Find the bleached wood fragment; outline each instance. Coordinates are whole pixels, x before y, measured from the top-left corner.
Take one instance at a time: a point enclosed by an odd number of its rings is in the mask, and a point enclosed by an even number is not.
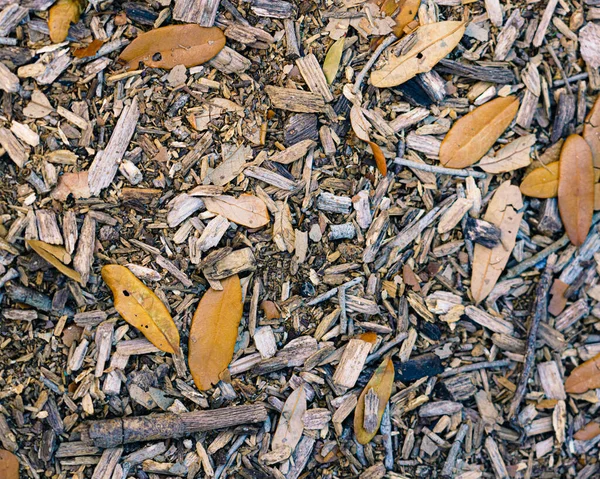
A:
[[[352,202],[351,198],[343,196],[337,196],[327,192],[322,192],[319,196],[317,200],[317,208],[323,211],[346,214],[350,213],[352,206]]]
[[[308,153],[309,149],[315,146],[316,144],[313,140],[307,139],[299,142],[271,156],[268,160],[287,165],[297,160],[302,158]]]
[[[193,286],[192,282],[187,275],[174,264],[170,261],[161,255],[156,255],[156,264],[161,267],[165,269],[185,286],[189,288]]]
[[[520,9],[516,8],[507,21],[500,33],[498,34],[496,47],[494,51],[494,61],[501,61],[505,60],[516,39],[521,36],[523,27],[525,22],[520,13]],[[489,2],[496,3],[500,9],[500,23],[501,25],[502,13],[501,7],[498,0],[486,0],[486,9]]]
[[[226,232],[230,225],[229,221],[225,218],[219,215],[218,215],[208,223],[202,233],[197,243],[197,247],[204,252],[218,245],[219,242]]]
[[[30,146],[35,147],[39,145],[39,135],[32,130],[27,125],[20,123],[16,121],[13,121],[10,129],[14,135],[18,137],[22,141]]]
[[[251,248],[244,248],[232,252],[222,259],[210,266],[204,268],[203,272],[206,277],[215,280],[224,279],[235,274],[247,271],[254,271],[256,268],[256,261]]]
[[[88,349],[89,343],[88,339],[84,338],[81,341],[75,349],[72,355],[68,360],[67,365],[68,370],[74,372],[78,371],[82,366]]]
[[[96,239],[95,235],[96,225],[95,219],[88,213],[85,218],[82,226],[78,243],[77,251],[73,260],[73,268],[81,274],[82,285],[85,286],[89,278],[90,270],[92,265]]]
[[[532,42],[534,47],[538,48],[542,45],[547,29],[552,18],[555,10],[559,0],[549,0],[547,4],[543,14],[537,30]]]
[[[314,54],[311,53],[296,60],[296,64],[309,89],[314,93],[322,96],[326,102],[331,102],[334,98],[320,65]]]
[[[95,336],[95,340],[97,355],[96,360],[95,377],[101,377],[104,372],[105,365],[109,358],[112,346],[114,326],[114,321],[106,321],[97,326]]]
[[[0,146],[5,150],[9,157],[19,168],[23,168],[29,157],[28,151],[26,149],[19,140],[15,137],[11,131],[4,127],[0,128]]]
[[[430,113],[428,109],[419,107],[411,110],[398,116],[393,120],[389,122],[389,126],[397,133],[414,125],[418,123],[427,117]]]
[[[88,129],[90,123],[80,116],[61,106],[58,106],[56,110],[57,114],[64,118],[68,121],[82,130]]]
[[[544,390],[545,394],[548,399],[566,400],[566,395],[564,387],[564,381],[561,376],[556,361],[549,361],[537,364],[537,369],[541,385]]]
[[[495,317],[479,308],[470,305],[465,308],[465,313],[468,318],[480,325],[487,328],[496,333],[512,334],[514,330],[513,326],[510,322],[500,318]]]
[[[297,183],[281,175],[261,167],[256,166],[252,166],[244,169],[244,175],[261,181],[286,191],[293,191],[298,185]]]
[[[295,244],[294,248],[295,252],[295,257],[298,263],[301,264],[305,262],[307,256],[308,250],[308,232],[301,231],[299,230],[295,230]]]
[[[485,448],[491,463],[497,479],[508,479],[510,478],[504,461],[496,443],[492,437],[488,436],[485,441]]]
[[[123,451],[122,446],[117,448],[109,448],[104,450],[99,463],[97,465],[90,479],[111,479],[116,468]]]
[[[334,384],[343,388],[353,388],[365,364],[368,355],[372,347],[371,343],[358,339],[351,339],[346,346],[334,374],[333,379]]]
[[[356,228],[352,222],[336,225],[330,225],[329,240],[353,239],[356,235]]]
[[[0,62],[0,89],[5,91],[9,93],[15,93],[18,91],[20,84],[19,78],[8,69],[4,63]]]
[[[63,239],[58,226],[56,215],[53,210],[45,209],[36,210],[36,221],[40,240],[50,244],[59,245],[63,245]]]
[[[295,233],[292,224],[291,212],[289,206],[287,202],[277,202],[277,211],[275,215],[273,227],[273,241],[279,250],[280,251],[287,251],[289,254],[293,252],[295,244]]]
[[[277,346],[274,334],[272,328],[268,326],[256,328],[254,335],[254,339],[255,345],[260,354],[262,358],[269,358],[274,356],[277,352]]]
[[[134,275],[140,279],[147,281],[152,281],[156,282],[162,280],[162,275],[158,272],[150,268],[143,266],[135,264],[130,263],[125,265]]]
[[[370,388],[364,398],[364,408],[363,427],[367,433],[374,433],[378,425],[378,420],[379,398],[375,392],[373,388]]]
[[[372,216],[370,208],[369,197],[369,193],[364,190],[360,190],[352,199],[353,206],[356,213],[356,220],[358,225],[363,229],[368,229],[372,221]]]
[[[205,208],[204,201],[198,197],[193,197],[185,193],[182,193],[174,198],[168,205],[167,224],[172,228],[177,226],[194,213],[199,210]]]
[[[7,5],[3,3],[6,7],[0,12],[0,37],[7,37],[12,31],[22,20],[26,18],[29,12],[29,8],[26,8],[19,5],[19,1],[15,3],[10,3]]]
[[[121,353],[118,351],[112,355],[108,373],[103,385],[102,390],[106,395],[116,395],[120,394],[122,378],[125,378],[123,371],[126,367],[130,356]]]
[[[441,217],[438,224],[438,233],[441,234],[449,232],[459,224],[465,215],[473,206],[473,200],[466,198],[458,198],[446,212]]]
[[[321,95],[295,89],[278,87],[270,85],[265,87],[265,91],[268,95],[274,108],[303,113],[316,113],[325,111],[325,103],[324,99]]]
[[[173,18],[180,21],[188,23],[196,23],[204,27],[210,27],[214,25],[215,20],[218,8],[220,4],[220,0],[176,0],[173,10]]]
[[[251,66],[252,62],[248,59],[234,50],[227,46],[225,46],[215,57],[210,60],[207,64],[225,74],[230,74],[235,73],[239,74],[244,72]]]
[[[306,411],[303,417],[303,421],[305,429],[314,430],[321,430],[327,426],[331,419],[332,415],[328,409],[324,408],[314,408]]]
[[[128,180],[131,185],[136,185],[140,183],[143,179],[143,174],[135,164],[131,161],[127,159],[124,159],[119,166],[119,172]]]
[[[332,131],[330,127],[324,124],[319,130],[319,134],[321,145],[326,156],[334,156],[337,150],[335,143],[333,139]]]

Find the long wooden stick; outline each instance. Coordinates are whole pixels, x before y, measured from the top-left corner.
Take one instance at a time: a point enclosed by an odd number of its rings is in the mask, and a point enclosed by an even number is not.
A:
[[[262,404],[235,406],[218,409],[198,411],[180,414],[166,413],[137,417],[118,418],[91,422],[89,426],[89,435],[95,446],[105,448],[110,448],[129,443],[181,437],[198,432],[260,422],[264,422],[267,418],[267,408]]]

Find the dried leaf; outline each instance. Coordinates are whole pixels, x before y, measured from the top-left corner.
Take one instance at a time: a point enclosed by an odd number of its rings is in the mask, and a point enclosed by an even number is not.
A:
[[[369,132],[371,128],[371,125],[366,118],[362,111],[361,107],[358,105],[353,105],[350,112],[350,119],[352,128],[357,137],[363,141],[367,142],[371,147],[375,160],[378,169],[384,177],[387,173],[387,167],[384,155],[380,147],[370,139]]]
[[[49,9],[48,24],[49,34],[53,43],[61,43],[67,38],[69,29],[71,23],[77,23],[85,7],[86,1],[84,0],[59,0]]]
[[[516,242],[516,238],[523,213],[518,211],[523,208],[523,203],[521,193],[518,187],[510,184],[509,180],[500,185],[489,203],[484,220],[500,228],[502,233],[500,244],[491,249],[475,243],[471,283],[471,292],[475,302],[479,303],[491,292],[505,267]]]
[[[64,202],[65,202],[70,194],[76,199],[82,199],[89,198],[91,194],[89,187],[89,172],[88,170],[80,172],[71,172],[63,174],[58,180],[58,184],[52,191],[50,195],[53,199]]]
[[[0,449],[0,478],[5,479],[19,479],[19,462],[17,457],[11,452],[6,450]]]
[[[66,266],[65,263],[70,263],[71,257],[64,248],[57,246],[48,244],[42,241],[36,240],[28,240],[26,243],[41,257],[65,275],[77,282],[82,283],[82,279],[80,273]]]
[[[229,220],[241,225],[251,228],[257,228],[266,225],[269,221],[269,216],[267,208],[264,202],[259,198],[253,195],[243,194],[236,198],[231,196],[223,195],[205,198],[204,202],[207,210],[215,214],[219,214]]]
[[[119,59],[127,64],[127,69],[135,69],[139,67],[139,62],[143,62],[147,67],[170,69],[177,65],[184,65],[188,68],[205,63],[217,55],[225,47],[226,37],[218,27],[202,27],[196,24],[185,24],[183,25],[174,25],[158,28],[142,34],[129,44],[121,54]]]
[[[378,367],[360,395],[355,411],[354,422],[354,431],[359,443],[364,445],[370,442],[376,434],[380,424],[386,406],[391,395],[395,372],[393,362],[389,356]],[[377,427],[371,433],[367,432],[364,428],[365,396],[371,388],[379,398],[379,407],[377,417]]]
[[[568,236],[572,243],[576,246],[583,244],[591,227],[594,205],[594,174],[592,152],[586,141],[580,135],[570,135],[566,140],[562,149],[559,164],[558,205],[561,218]]]
[[[238,328],[242,317],[243,309],[241,284],[238,276],[234,275],[221,280],[222,290],[218,291],[211,288],[202,297],[194,314],[190,328],[188,360],[191,374],[198,389],[203,390],[210,389],[212,385],[217,383],[222,372],[226,370],[233,356],[234,348],[238,334]]]
[[[260,308],[262,309],[265,316],[265,319],[269,320],[278,319],[282,316],[276,304],[272,301],[265,300],[261,303]]]
[[[90,57],[95,55],[103,44],[104,42],[98,39],[95,39],[89,44],[84,47],[75,49],[73,51],[73,55],[77,58],[85,58]]]
[[[529,134],[521,137],[504,146],[493,156],[487,156],[482,159],[478,165],[482,169],[487,172],[494,174],[512,171],[529,166],[531,162],[530,153],[531,148],[535,143],[537,137],[533,134]]]
[[[421,1],[419,0],[384,0],[381,6],[381,11],[386,15],[392,17],[396,21],[396,25],[393,30],[393,32],[397,37],[401,37],[404,33],[404,29],[413,21],[418,11]]]
[[[432,23],[420,27],[412,34],[414,38],[408,42],[409,47],[406,52],[402,51],[396,57],[394,53],[394,48],[389,49],[387,63],[380,69],[373,71],[370,78],[372,85],[381,88],[391,87],[402,84],[420,73],[428,72],[443,58],[451,52],[461,39],[465,31],[465,23],[457,21],[445,21],[447,22]]]
[[[295,235],[292,223],[292,218],[289,206],[288,206],[287,202],[277,202],[276,205],[278,209],[275,215],[273,226],[273,240],[280,251],[286,251],[291,254],[294,250],[295,242]]]
[[[291,393],[284,404],[277,428],[273,436],[271,443],[272,450],[287,446],[293,451],[300,439],[304,430],[303,417],[307,409],[306,394],[302,385]]]
[[[582,394],[591,389],[595,389],[600,387],[600,354],[596,355],[596,356],[580,365],[573,370],[565,382],[565,392],[573,394]]]
[[[345,37],[343,37],[334,42],[334,43],[330,48],[327,53],[323,65],[323,71],[327,80],[328,84],[332,84],[337,74],[341,60],[344,47]]]
[[[114,307],[124,320],[142,332],[145,337],[160,350],[174,354],[180,353],[180,339],[178,330],[168,310],[158,297],[137,278],[128,268],[118,265],[107,265],[102,268],[101,273],[103,279],[114,295]]]
[[[595,421],[591,421],[582,428],[575,433],[573,437],[576,440],[582,441],[586,441],[591,440],[600,435],[600,423]]]
[[[600,95],[599,95],[585,120],[582,135],[590,147],[592,152],[594,169],[595,171],[595,181],[600,180]]]
[[[445,167],[454,168],[464,168],[474,164],[483,157],[508,127],[517,113],[519,106],[519,100],[513,96],[504,97],[499,97],[477,108],[454,123],[452,127],[442,142],[439,155],[440,161]]]
[[[594,209],[595,211],[600,210],[600,183],[596,183],[594,186]]]
[[[520,186],[520,190],[524,195],[537,198],[552,198],[557,196],[558,192],[558,184],[559,164],[558,160],[545,166],[539,167],[533,170],[525,176]]]

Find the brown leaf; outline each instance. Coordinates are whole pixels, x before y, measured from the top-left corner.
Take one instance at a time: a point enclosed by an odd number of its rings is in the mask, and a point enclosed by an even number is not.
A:
[[[269,221],[269,214],[265,203],[258,197],[248,194],[242,194],[237,198],[226,195],[222,195],[204,198],[204,202],[207,210],[213,213],[223,216],[229,220],[249,228],[257,228],[266,225]]]
[[[520,186],[520,190],[524,195],[537,198],[552,198],[558,196],[558,186],[559,162],[557,161],[535,169],[525,176]]]
[[[591,149],[585,140],[579,135],[570,135],[566,140],[563,146],[559,163],[558,203],[560,215],[568,237],[575,246],[580,246],[585,240],[591,226],[594,207],[594,173]]]
[[[26,243],[41,257],[65,275],[81,284],[82,280],[80,273],[66,266],[65,263],[70,263],[71,257],[64,248],[57,246],[48,244],[42,241],[36,240],[28,240]]]
[[[73,55],[77,58],[85,58],[90,57],[95,55],[102,46],[104,42],[98,39],[95,39],[89,44],[84,47],[78,48],[73,50]]]
[[[358,401],[355,411],[354,422],[354,431],[359,443],[364,445],[370,442],[376,434],[380,424],[386,406],[390,398],[394,381],[394,364],[389,356],[378,367],[360,395]],[[377,415],[377,427],[370,433],[364,429],[365,397],[367,392],[372,389],[375,393],[379,400]]]
[[[491,292],[505,267],[516,242],[516,238],[523,213],[518,211],[523,208],[522,197],[518,187],[510,184],[509,180],[500,185],[489,203],[484,220],[500,228],[502,232],[500,244],[491,249],[485,247],[479,244],[475,244],[471,283],[471,292],[475,302],[479,303]]]
[[[80,172],[72,172],[63,174],[58,180],[58,184],[52,191],[50,195],[53,199],[64,202],[71,194],[76,199],[82,199],[89,198],[91,194],[89,187],[89,175],[88,170]]]
[[[219,376],[228,366],[233,356],[234,348],[238,334],[238,328],[242,317],[243,309],[241,284],[238,276],[234,275],[221,280],[222,290],[218,291],[211,288],[204,295],[200,301],[193,317],[190,329],[188,360],[191,374],[196,385],[201,390],[206,390],[219,381]]]
[[[353,131],[360,140],[367,142],[370,146],[374,156],[377,167],[381,174],[385,176],[387,173],[387,167],[384,155],[380,147],[370,139],[369,133],[371,129],[371,125],[366,118],[362,111],[361,107],[358,105],[353,105],[350,112],[350,120]]]
[[[196,24],[185,24],[183,25],[172,25],[155,29],[140,35],[126,47],[118,59],[128,64],[127,69],[135,69],[139,68],[139,62],[143,62],[148,67],[169,69],[182,64],[188,68],[205,63],[217,55],[225,47],[226,37],[218,27],[202,27]]]
[[[465,168],[479,161],[488,151],[511,123],[519,108],[519,101],[514,95],[503,98],[497,98],[477,108],[460,119],[454,124],[442,142],[439,155],[440,161],[445,167],[454,168]]]
[[[383,67],[372,72],[370,78],[372,85],[379,88],[392,87],[406,82],[420,73],[428,72],[443,58],[451,52],[461,39],[465,31],[465,23],[458,21],[446,21],[420,26],[408,39],[407,46],[396,56],[394,47],[388,49],[388,58]]]
[[[585,120],[582,135],[590,147],[592,152],[594,169],[595,171],[595,181],[600,180],[600,96],[599,94],[593,106]]]
[[[264,300],[260,306],[265,316],[265,319],[269,320],[278,319],[282,316],[276,304],[272,301]]]
[[[600,354],[596,355],[596,356],[580,365],[574,369],[566,380],[565,385],[565,389],[567,393],[583,394],[584,393],[591,389],[595,389],[600,387]]]
[[[393,30],[393,32],[397,37],[401,37],[404,33],[405,28],[415,17],[418,11],[420,4],[420,0],[384,0],[383,2],[379,2],[381,6],[381,11],[386,15],[392,17],[396,21],[396,25]]]
[[[85,7],[86,1],[84,0],[59,0],[49,9],[48,24],[49,34],[53,43],[58,43],[62,42],[67,38],[69,29],[71,23],[77,23]]]
[[[595,421],[591,421],[582,428],[576,432],[573,437],[576,440],[584,441],[591,440],[600,435],[600,423]]]
[[[531,162],[530,151],[536,140],[536,136],[533,134],[520,137],[504,146],[492,156],[485,156],[478,165],[482,169],[487,172],[495,174],[512,171],[529,166]]]
[[[118,265],[107,265],[102,268],[101,273],[103,279],[114,295],[114,307],[124,320],[142,332],[145,337],[160,350],[174,354],[179,354],[180,348],[180,339],[178,330],[168,310],[158,297],[137,278],[128,268]]]
[[[302,384],[298,388],[291,393],[284,404],[280,417],[278,425],[272,438],[271,445],[273,450],[282,447],[289,447],[292,452],[300,440],[304,429],[303,418],[307,408],[306,393]]]
[[[17,457],[11,452],[6,450],[0,449],[0,478],[5,479],[19,479],[19,462]]]
[[[600,183],[596,183],[594,186],[594,209],[595,211],[600,210]]]

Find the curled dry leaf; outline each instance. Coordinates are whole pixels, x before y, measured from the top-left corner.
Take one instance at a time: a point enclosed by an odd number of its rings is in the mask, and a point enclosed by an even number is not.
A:
[[[454,168],[464,168],[474,164],[482,158],[509,126],[518,111],[519,105],[518,99],[512,95],[504,98],[497,98],[477,108],[460,119],[454,124],[442,142],[439,155],[440,161],[445,167]]]
[[[381,6],[382,13],[393,18],[396,22],[393,32],[397,37],[401,37],[404,33],[404,29],[413,21],[418,11],[420,4],[420,0],[383,0],[383,2],[379,2]]]
[[[185,24],[183,25],[174,25],[158,28],[142,34],[129,44],[121,54],[119,59],[127,64],[127,69],[135,69],[139,67],[139,63],[143,62],[147,67],[170,69],[178,65],[184,65],[188,68],[205,63],[217,55],[225,47],[226,37],[218,27],[202,27],[196,24]]]
[[[520,186],[520,190],[524,195],[537,198],[552,198],[557,196],[558,192],[558,186],[559,162],[557,161],[535,169],[525,176]]]
[[[600,387],[600,353],[591,359],[576,367],[565,381],[565,391],[568,393],[582,394],[591,389],[595,389]]]
[[[364,445],[370,442],[376,434],[380,424],[386,406],[391,395],[394,379],[394,366],[392,360],[388,356],[379,366],[376,370],[359,397],[355,411],[354,422],[354,431],[359,443]],[[365,401],[365,397],[367,392],[372,389],[379,399],[377,415],[377,427],[371,432],[366,431],[364,427]]]
[[[325,58],[323,65],[323,71],[327,80],[328,84],[332,84],[337,74],[341,60],[344,47],[345,37],[342,37],[334,42],[328,51]]]
[[[582,136],[586,140],[592,152],[595,175],[595,181],[600,180],[600,95],[599,95],[585,120]]]
[[[369,131],[372,127],[364,115],[359,105],[355,104],[351,109],[350,114],[350,119],[352,128],[357,137],[363,141],[367,142],[370,146],[378,169],[384,177],[387,173],[387,164],[383,153],[380,147],[370,139]]]
[[[529,166],[531,162],[530,153],[531,148],[535,143],[536,137],[533,133],[519,138],[506,145],[496,152],[495,156],[487,156],[482,159],[478,165],[480,168],[489,173],[495,174],[512,171]]]
[[[591,421],[582,428],[576,432],[573,437],[575,440],[586,441],[591,440],[600,435],[600,423],[595,421]]]
[[[178,330],[168,310],[158,297],[137,278],[128,268],[118,265],[107,265],[102,268],[101,273],[103,279],[114,295],[114,307],[124,320],[142,332],[145,337],[160,350],[177,355],[180,350],[180,339]]]
[[[273,450],[283,447],[289,447],[292,452],[301,438],[304,429],[303,418],[307,408],[306,393],[303,386],[301,385],[291,393],[284,404],[279,421],[271,442],[271,446]]]
[[[204,202],[207,210],[215,214],[218,214],[235,223],[251,228],[257,228],[266,225],[269,221],[269,216],[267,207],[261,199],[253,195],[247,194],[243,194],[236,198],[231,196],[223,195],[205,198]]]
[[[188,362],[191,374],[196,385],[201,390],[206,390],[219,381],[221,375],[227,368],[233,356],[239,325],[242,317],[243,309],[241,284],[238,275],[221,280],[222,290],[218,291],[211,288],[202,297],[194,314],[190,330]]]
[[[37,254],[65,275],[81,284],[82,280],[80,273],[66,266],[71,260],[71,256],[67,253],[65,249],[59,246],[51,245],[39,240],[28,240],[27,245],[31,247]]]
[[[516,238],[523,213],[518,211],[523,208],[523,203],[521,193],[518,187],[510,184],[508,180],[498,187],[488,206],[484,219],[501,229],[501,243],[491,249],[475,243],[471,283],[471,292],[475,302],[479,303],[492,291],[507,263],[516,242]]]
[[[0,449],[0,478],[5,479],[19,479],[19,462],[16,456],[11,452],[6,450]]]
[[[49,9],[48,24],[49,34],[53,43],[58,43],[62,42],[67,38],[70,24],[78,22],[81,14],[85,8],[86,0],[59,0]]]
[[[419,74],[430,71],[438,62],[452,51],[461,39],[465,31],[465,23],[458,21],[447,21],[429,24],[420,27],[410,36],[405,48],[396,55],[393,47],[389,49],[387,60],[383,67],[372,72],[370,78],[373,85],[380,88],[392,87],[404,83]]]
[[[591,149],[585,140],[579,135],[570,135],[565,142],[562,149],[559,164],[558,205],[561,218],[570,241],[576,246],[583,244],[591,227],[594,207],[594,175],[592,155]]]

